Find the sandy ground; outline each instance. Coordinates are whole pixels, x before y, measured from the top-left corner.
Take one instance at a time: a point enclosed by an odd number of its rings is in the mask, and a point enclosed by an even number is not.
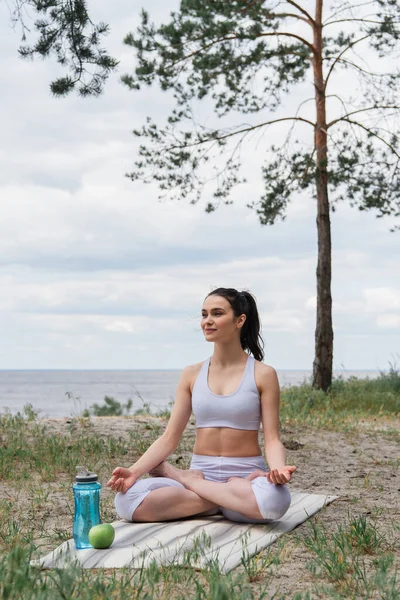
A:
[[[389,535],[393,535],[393,523],[400,523],[400,423],[393,421],[360,421],[356,431],[344,432],[317,430],[304,426],[283,429],[280,435],[288,453],[288,464],[295,464],[298,470],[290,486],[293,491],[303,491],[340,496],[338,500],[312,518],[332,531],[341,523],[345,523],[349,516],[364,515],[376,520],[379,527]],[[305,524],[285,536],[284,549],[272,583],[280,593],[302,591],[311,585],[311,579],[305,565],[311,558],[298,538],[309,531]],[[105,436],[122,436],[133,427],[141,427],[150,421],[165,425],[167,421],[149,417],[120,418],[116,417],[93,417],[91,429]],[[55,490],[51,493],[54,509],[58,506],[57,514],[53,513],[55,519],[67,514],[65,507],[65,494]],[[62,432],[71,426],[69,419],[45,419],[46,424],[52,429]],[[105,514],[106,519],[113,520],[112,492],[104,487],[104,503],[107,508]],[[172,462],[179,465],[187,465],[190,455],[189,450],[181,460],[181,454],[170,457]],[[194,433],[193,424],[189,424],[185,434],[188,449]],[[49,527],[53,518],[49,515]]]
[[[338,524],[344,523],[349,516],[362,514],[376,519],[380,528],[391,536],[394,522],[400,522],[400,424],[395,422],[373,421],[361,421],[356,431],[346,433],[331,431],[317,431],[305,426],[291,429],[283,428],[281,436],[288,453],[288,464],[295,464],[298,470],[291,484],[291,490],[336,495],[340,498],[320,513],[316,519],[332,531]],[[310,558],[302,547],[288,534],[287,539],[287,547],[276,573],[276,582],[281,591],[286,588],[292,591],[305,579],[307,571],[305,565]],[[115,418],[92,418],[93,429],[104,435],[122,435],[131,428],[133,419],[137,425],[148,422],[150,418],[144,417],[131,419]],[[48,424],[57,429],[65,427],[65,420],[49,420]],[[194,433],[192,424],[187,427],[186,434],[189,440]],[[295,532],[301,534],[307,530],[302,526]],[[179,460],[179,456],[171,456],[172,462]],[[189,452],[184,457],[186,464],[190,456]],[[161,424],[165,422],[153,419]]]

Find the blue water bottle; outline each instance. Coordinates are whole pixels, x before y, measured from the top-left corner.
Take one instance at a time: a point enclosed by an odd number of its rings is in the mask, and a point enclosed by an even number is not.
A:
[[[76,482],[73,486],[75,510],[73,525],[73,536],[75,543],[77,549],[91,548],[88,538],[89,531],[92,527],[101,523],[100,514],[100,493],[101,485],[98,481],[97,473],[87,471],[86,467],[76,466],[77,473],[76,478]]]

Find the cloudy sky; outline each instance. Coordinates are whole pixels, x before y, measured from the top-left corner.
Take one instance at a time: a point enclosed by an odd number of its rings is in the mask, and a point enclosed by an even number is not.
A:
[[[0,166],[0,369],[94,368],[103,369],[178,369],[211,355],[212,348],[203,340],[198,322],[203,298],[216,285],[251,290],[258,299],[266,345],[266,361],[279,369],[311,369],[314,349],[316,246],[315,207],[307,195],[295,199],[284,222],[264,228],[246,204],[259,197],[262,191],[258,148],[246,149],[248,183],[235,189],[233,206],[223,206],[210,215],[203,212],[207,199],[195,206],[182,202],[158,202],[156,188],[129,181],[123,174],[131,170],[138,146],[131,133],[149,114],[161,123],[170,100],[154,89],[131,93],[118,80],[134,64],[130,51],[122,45],[123,35],[135,27],[142,0],[96,1],[94,18],[111,22],[112,30],[106,45],[121,61],[121,70],[110,78],[104,94],[99,99],[52,99],[48,83],[61,72],[52,61],[24,61],[17,56],[21,31],[12,29],[6,2],[0,2],[1,123]],[[342,206],[332,216],[333,254],[333,292],[335,337],[334,368],[359,369],[384,369],[400,352],[400,288],[398,275],[399,233],[389,233],[392,222]],[[149,0],[145,5],[151,13],[162,19],[163,0]],[[201,117],[212,119],[205,105]]]

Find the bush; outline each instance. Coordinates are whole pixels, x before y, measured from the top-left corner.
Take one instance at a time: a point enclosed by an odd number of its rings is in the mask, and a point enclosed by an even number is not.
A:
[[[122,404],[113,398],[108,396],[105,396],[103,405],[93,404],[90,409],[84,411],[83,416],[90,416],[91,413],[95,416],[123,416],[124,412],[128,415],[133,405],[133,401],[130,399],[124,404]]]

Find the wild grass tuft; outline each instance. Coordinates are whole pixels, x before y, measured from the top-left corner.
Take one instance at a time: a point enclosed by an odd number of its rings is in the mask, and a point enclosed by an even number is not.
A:
[[[299,386],[293,386],[282,390],[281,409],[281,416],[282,422],[306,423],[315,426],[333,427],[348,422],[355,421],[359,418],[382,417],[397,417],[400,413],[400,371],[392,364],[388,373],[382,372],[378,377],[362,379],[354,377],[347,380],[340,377],[334,380],[328,393],[313,389],[310,383],[305,383]]]
[[[398,569],[395,563],[395,558],[383,534],[379,532],[376,524],[362,515],[347,519],[347,522],[337,527],[336,531],[329,533],[325,528],[310,521],[308,525],[309,533],[304,540],[305,547],[314,556],[307,566],[316,579],[325,579],[330,585],[323,584],[315,588],[316,594],[324,591],[325,595],[316,597],[322,597],[343,599],[348,598],[383,598],[394,600],[400,598],[400,589],[398,585]],[[304,595],[299,594],[295,595],[296,600],[304,600],[315,597],[309,592]]]

